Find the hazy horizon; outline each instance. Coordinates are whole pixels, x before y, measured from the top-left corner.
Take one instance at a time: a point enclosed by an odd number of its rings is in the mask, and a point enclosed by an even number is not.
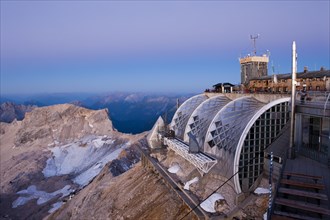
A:
[[[0,94],[5,95],[15,94],[60,93],[105,93],[113,91],[122,91],[174,93],[199,93],[219,82],[229,82],[235,84],[240,83],[240,69],[238,57],[247,55],[253,51],[250,35],[260,34],[257,44],[258,55],[270,51],[269,73],[291,73],[291,45],[293,40],[297,42],[298,62],[298,71],[302,71],[305,65],[311,70],[319,70],[322,65],[329,70],[330,51],[329,40],[330,24],[329,1],[232,1],[177,1],[123,1],[67,1],[1,1],[1,67]]]
[[[153,92],[153,91],[148,92],[134,91],[115,91],[95,92],[82,92],[76,91],[78,92],[46,92],[26,93],[1,93],[2,98],[3,97],[16,97],[14,96],[21,97],[19,96],[24,97],[42,96],[61,95],[87,95],[96,96],[100,95],[102,96],[106,95],[121,94],[137,94],[148,95],[152,96],[153,95],[158,96],[163,95],[170,96],[183,95],[187,95],[196,94],[204,92],[205,91],[191,92],[179,92],[181,91],[175,92],[161,92],[157,91]]]

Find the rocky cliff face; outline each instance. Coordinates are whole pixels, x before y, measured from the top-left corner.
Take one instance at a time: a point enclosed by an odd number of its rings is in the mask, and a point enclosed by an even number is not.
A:
[[[49,214],[48,212],[54,204],[61,201],[71,194],[76,192],[87,185],[103,169],[105,165],[118,157],[122,151],[134,148],[136,143],[134,137],[121,134],[115,131],[109,118],[106,110],[94,111],[68,104],[37,108],[26,114],[24,121],[14,121],[10,124],[1,122],[0,127],[0,148],[1,200],[0,217],[16,219],[35,218],[41,218]]]
[[[15,120],[15,119],[20,120],[22,120],[23,119],[26,112],[29,112],[36,108],[36,106],[32,105],[18,105],[11,102],[5,102],[0,105],[0,122],[5,122],[9,123]]]
[[[106,110],[94,111],[68,104],[37,108],[27,114],[23,121],[14,121],[10,123],[0,123],[0,172],[1,178],[0,189],[0,219],[41,219],[47,217],[51,219],[107,219],[143,219],[147,218],[156,219],[174,219],[185,214],[186,210],[176,196],[168,190],[157,175],[144,170],[139,162],[140,158],[139,148],[146,144],[144,139],[146,134],[130,135],[119,133],[113,127]]]
[[[29,142],[36,141],[51,144],[55,141],[62,143],[81,138],[88,134],[105,135],[114,131],[112,124],[108,117],[108,113],[106,109],[94,111],[69,104],[64,104],[46,107],[37,108],[33,111],[26,114],[25,118],[22,122],[17,134],[15,141],[15,145],[18,146],[29,144]]]

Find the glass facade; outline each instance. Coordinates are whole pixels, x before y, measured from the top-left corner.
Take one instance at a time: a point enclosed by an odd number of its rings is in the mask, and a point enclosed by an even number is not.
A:
[[[196,139],[198,143],[199,149],[199,151],[203,151],[203,147],[207,130],[211,122],[218,111],[227,104],[231,101],[230,99],[225,96],[215,96],[205,101],[196,108],[189,119],[185,130],[184,141],[189,144],[189,139],[190,139],[188,134],[190,133],[195,136]]]
[[[214,118],[208,130],[205,142],[204,148],[205,152],[209,153],[212,155],[219,155],[219,151],[223,150],[231,152],[235,152],[240,137],[245,127],[249,121],[253,116],[264,104],[252,97],[244,97],[235,100],[231,102],[218,112]]]
[[[202,95],[197,95],[192,97],[184,102],[177,110],[174,115],[171,124],[171,129],[174,130],[176,137],[177,137],[183,140],[184,132],[185,129],[189,118],[195,109],[204,101],[208,99],[208,96],[201,94]]]
[[[194,143],[198,143],[198,150],[216,159],[219,175],[229,179],[234,175],[233,182],[237,193],[252,191],[263,171],[264,161],[264,151],[266,147],[274,141],[289,120],[289,97],[274,100],[267,103],[262,102],[251,96],[245,96],[231,100],[225,96],[221,95],[210,98],[203,94],[192,97],[184,102],[176,112],[171,123],[171,129],[175,131],[175,136],[187,143],[191,143],[190,138],[194,138]],[[321,128],[325,130],[330,126],[321,124]],[[316,132],[317,127],[315,125],[312,132]],[[238,176],[234,174],[238,171]]]
[[[264,150],[267,146],[271,144],[289,120],[289,102],[283,102],[272,107],[263,113],[254,123],[250,129],[244,141],[242,150],[240,154],[239,163],[239,183],[243,192],[248,191],[253,185],[257,179],[262,173],[263,169],[264,157]]]

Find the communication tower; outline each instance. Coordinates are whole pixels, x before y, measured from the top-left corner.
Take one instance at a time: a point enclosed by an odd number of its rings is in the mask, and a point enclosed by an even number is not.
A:
[[[256,44],[256,40],[258,39],[260,35],[259,34],[255,36],[250,35],[250,37],[253,42],[253,54],[252,56],[249,54],[245,57],[239,59],[241,67],[241,84],[245,85],[247,86],[252,78],[254,78],[268,75],[268,70],[269,54],[264,54],[261,56],[257,56]]]

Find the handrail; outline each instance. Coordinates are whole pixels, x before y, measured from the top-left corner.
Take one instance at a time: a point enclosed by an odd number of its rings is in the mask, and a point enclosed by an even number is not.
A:
[[[297,99],[295,104],[298,105],[313,106],[321,108],[324,110],[324,115],[326,110],[326,109],[330,109],[330,101],[329,103],[330,96],[330,92],[326,91],[327,92],[312,91],[308,91],[306,97],[302,99]],[[296,95],[301,97],[301,93],[297,91]]]

